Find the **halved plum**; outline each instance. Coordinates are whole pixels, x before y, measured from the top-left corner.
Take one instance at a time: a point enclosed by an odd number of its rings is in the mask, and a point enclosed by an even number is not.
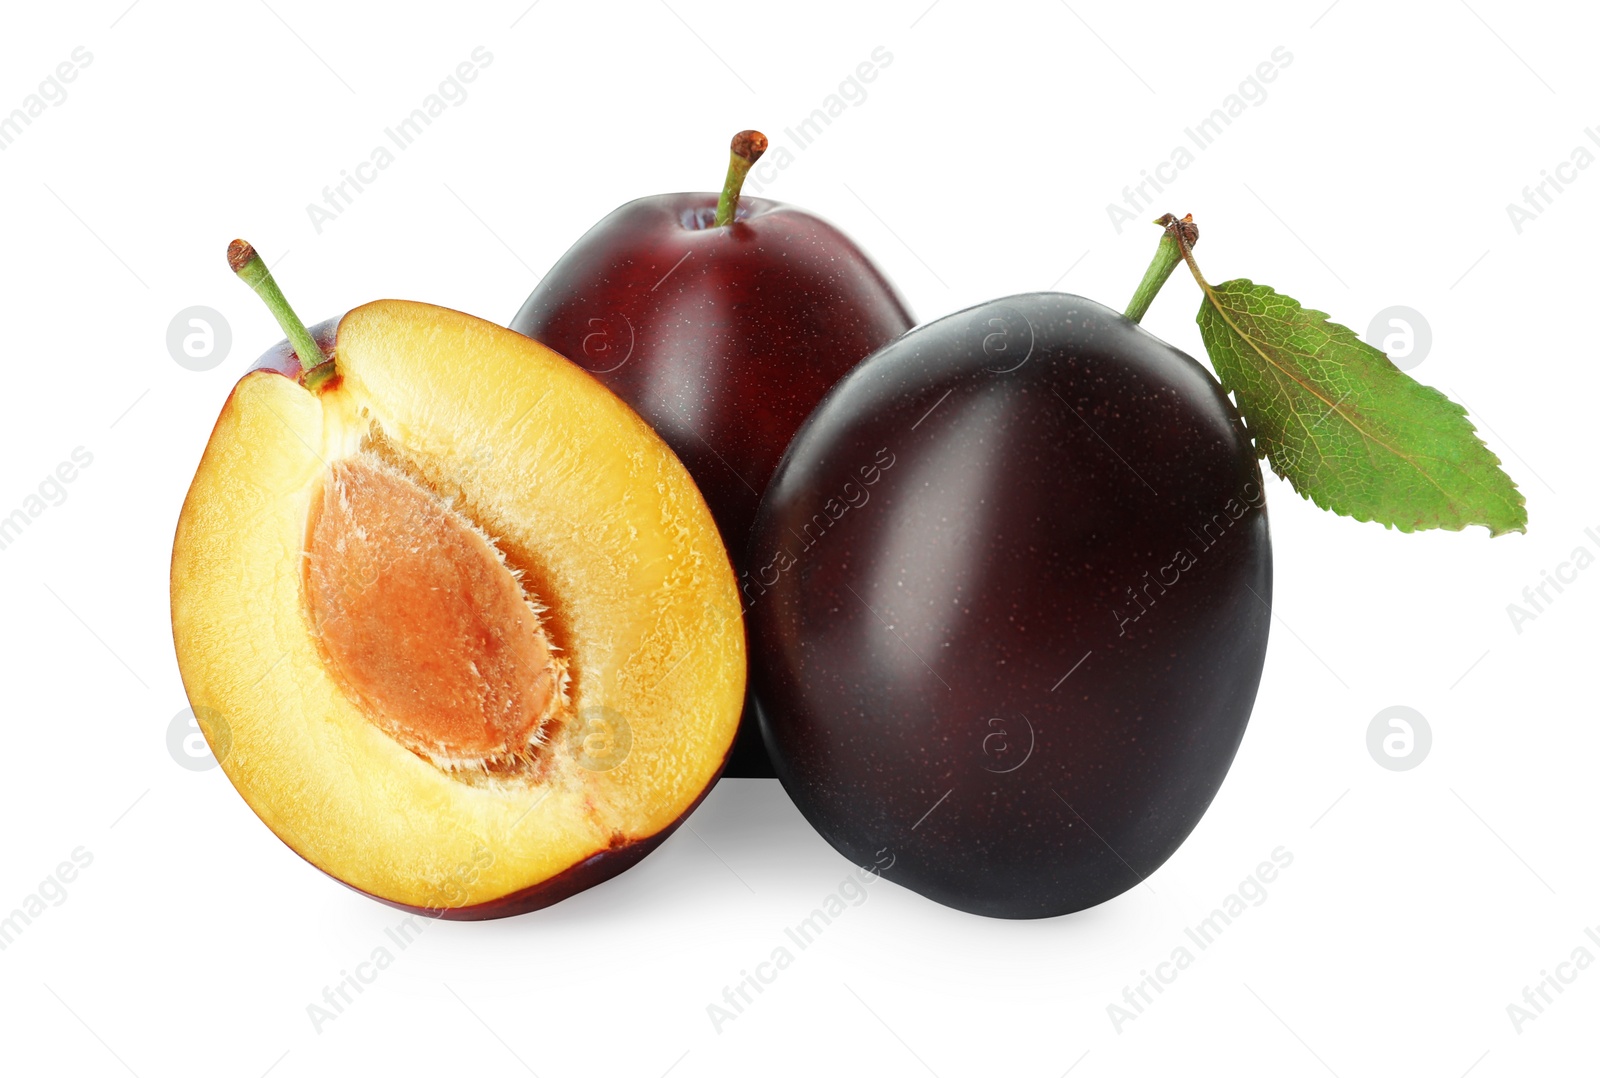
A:
[[[382,300],[353,310],[338,322],[331,377],[300,379],[286,362],[247,373],[233,390],[216,425],[180,515],[172,563],[172,615],[180,672],[200,725],[215,746],[226,724],[225,772],[252,809],[295,851],[338,880],[388,903],[464,920],[540,908],[620,872],[662,841],[695,806],[719,774],[736,732],[745,686],[745,643],[735,579],[715,523],[685,468],[649,427],[593,377],[533,340],[473,317],[427,304]]]

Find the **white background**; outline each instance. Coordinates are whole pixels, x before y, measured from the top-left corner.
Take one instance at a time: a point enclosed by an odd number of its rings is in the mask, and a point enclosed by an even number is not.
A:
[[[14,1073],[280,1076],[347,1073],[515,1075],[987,1074],[1513,1075],[1592,1072],[1600,965],[1588,969],[1519,1033],[1506,1007],[1600,929],[1595,839],[1597,568],[1584,572],[1518,633],[1505,609],[1600,528],[1593,470],[1595,204],[1600,168],[1591,168],[1518,234],[1504,208],[1583,143],[1594,112],[1596,15],[1579,6],[1477,1],[1128,5],[1104,1],[717,4],[704,0],[356,6],[115,0],[111,3],[12,6],[0,49],[0,113],[15,107],[79,45],[93,61],[0,155],[6,388],[0,439],[0,516],[16,508],[79,445],[94,461],[0,558],[6,736],[0,914],[22,902],[79,846],[94,860],[0,955],[0,1066]],[[809,829],[774,782],[724,782],[681,832],[634,871],[547,911],[495,923],[433,924],[336,1020],[315,1029],[306,1006],[376,948],[401,915],[327,880],[267,833],[217,770],[186,771],[169,754],[165,732],[184,703],[168,631],[167,570],[174,519],[213,420],[232,383],[280,332],[222,261],[235,234],[255,241],[308,321],[384,296],[424,299],[505,322],[557,256],[608,210],[636,195],[717,185],[731,132],[753,125],[779,142],[879,45],[893,62],[764,192],[830,217],[875,255],[924,320],[1009,292],[1062,288],[1122,306],[1157,242],[1155,211],[1195,212],[1208,275],[1260,279],[1358,329],[1396,303],[1426,316],[1434,347],[1414,374],[1462,400],[1529,500],[1530,534],[1489,540],[1484,530],[1407,536],[1322,513],[1272,481],[1277,615],[1257,709],[1228,781],[1192,838],[1148,883],[1092,911],[1040,923],[979,920],[880,882],[720,1032],[706,1012],[851,870]],[[480,44],[494,60],[453,107],[319,235],[305,211]],[[1294,59],[1149,212],[1118,234],[1105,210],[1281,45]],[[1294,864],[1139,1017],[1118,1027],[1108,1009],[1279,845]],[[1367,723],[1397,703],[1426,715],[1435,743],[1420,767],[1392,773],[1367,754]],[[232,350],[215,370],[183,370],[164,343],[176,312],[212,306],[232,325]],[[1157,334],[1198,355],[1195,287],[1179,272],[1145,321]]]

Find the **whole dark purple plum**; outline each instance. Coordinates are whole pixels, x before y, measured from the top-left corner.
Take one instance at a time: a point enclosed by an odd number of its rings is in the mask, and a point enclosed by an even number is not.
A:
[[[1072,295],[1030,294],[978,306],[913,330],[864,361],[833,389],[795,437],[764,494],[741,579],[753,624],[755,695],[762,735],[784,786],[808,820],[845,856],[948,906],[988,916],[1020,918],[1060,915],[1098,904],[1138,884],[1177,850],[1217,793],[1243,736],[1259,684],[1270,624],[1272,561],[1262,481],[1250,437],[1222,388],[1198,363],[1107,307]]]

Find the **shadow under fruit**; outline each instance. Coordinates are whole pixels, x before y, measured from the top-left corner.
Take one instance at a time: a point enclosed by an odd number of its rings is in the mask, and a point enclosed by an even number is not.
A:
[[[1216,794],[1241,741],[1260,679],[1270,625],[1271,551],[1260,472],[1248,433],[1222,389],[1198,363],[1110,309],[1079,297],[1036,293],[975,307],[913,330],[860,365],[833,390],[791,444],[763,500],[746,561],[762,586],[751,606],[754,692],[762,732],[786,791],[827,840],[857,865],[893,863],[884,876],[959,910],[1013,919],[1064,914],[1098,904],[1136,885],[1175,852]]]

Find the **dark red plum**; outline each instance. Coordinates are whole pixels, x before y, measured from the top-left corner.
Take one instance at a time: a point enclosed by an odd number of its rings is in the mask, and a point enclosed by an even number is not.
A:
[[[950,907],[991,916],[1028,919],[1076,912],[1115,897],[1158,869],[1188,836],[1219,789],[1243,736],[1261,675],[1270,624],[1271,552],[1261,475],[1250,438],[1226,394],[1202,366],[1114,311],[1076,296],[1033,293],[975,307],[913,330],[866,360],[832,391],[795,438],[767,489],[746,557],[756,703],[761,731],[782,783],[804,815],[845,856]]]
[[[702,491],[734,558],[744,549],[761,494],[794,433],[831,387],[856,363],[912,326],[911,314],[885,276],[851,240],[829,223],[803,210],[759,198],[742,198],[732,224],[713,225],[718,196],[710,192],[645,197],[618,208],[584,235],[543,278],[510,325],[585,367],[650,423],[681,459]],[[747,777],[773,775],[748,715],[726,774]]]

